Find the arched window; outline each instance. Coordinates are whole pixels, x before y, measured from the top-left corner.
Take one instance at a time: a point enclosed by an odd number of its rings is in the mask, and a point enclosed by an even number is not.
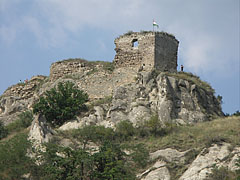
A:
[[[132,47],[138,47],[138,40],[137,39],[133,39],[132,42]]]

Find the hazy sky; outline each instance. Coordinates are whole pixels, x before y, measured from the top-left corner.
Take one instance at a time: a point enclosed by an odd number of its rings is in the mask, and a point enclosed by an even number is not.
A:
[[[147,30],[152,30],[152,24],[153,18],[159,25],[159,31],[166,31],[175,35],[180,42],[179,46],[178,59],[179,63],[184,65],[186,71],[196,74],[206,81],[210,83],[216,91],[216,95],[223,95],[223,110],[228,113],[232,113],[240,109],[240,64],[239,62],[240,24],[239,0],[122,0],[10,0],[0,0],[0,95],[10,86],[19,82],[19,80],[29,79],[34,75],[49,75],[49,70],[51,63],[64,59],[81,57],[90,60],[100,60],[111,61],[114,59],[115,51],[114,39],[120,35],[130,30],[136,31]]]

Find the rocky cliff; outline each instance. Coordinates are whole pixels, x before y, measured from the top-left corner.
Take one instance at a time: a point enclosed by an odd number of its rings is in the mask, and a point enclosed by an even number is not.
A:
[[[161,72],[156,70],[144,71],[140,69],[137,71],[130,68],[120,68],[114,69],[111,64],[103,62],[89,62],[81,60],[70,60],[54,63],[51,67],[51,72],[49,77],[41,76],[36,76],[27,82],[18,84],[8,88],[0,98],[0,120],[6,125],[12,123],[20,113],[29,109],[31,110],[33,105],[44,92],[50,89],[58,84],[58,82],[69,81],[73,82],[90,95],[90,102],[88,103],[89,111],[78,116],[74,119],[70,120],[60,127],[59,130],[69,130],[79,128],[88,125],[102,125],[106,127],[114,127],[120,122],[124,120],[129,120],[137,127],[154,116],[157,116],[163,126],[170,123],[179,125],[192,124],[200,122],[209,121],[217,117],[221,117],[224,115],[221,109],[221,102],[215,97],[213,89],[206,83],[200,80],[198,77],[191,74],[182,72],[176,73]],[[223,164],[228,167],[235,168],[230,162],[235,161],[239,152],[238,146],[233,151],[228,151],[229,143],[223,143],[221,144],[213,144],[206,150],[201,150],[196,158],[190,162],[186,162],[189,152],[195,151],[191,149],[184,151],[176,149],[166,148],[160,149],[151,153],[150,157],[154,163],[138,175],[139,179],[145,180],[164,179],[171,179],[172,176],[169,170],[169,166],[174,162],[178,166],[188,167],[186,171],[182,173],[180,179],[204,179],[211,170],[214,164]],[[54,134],[54,131],[44,124],[44,121],[40,121],[37,115],[34,120],[29,134],[29,138],[34,140],[34,147],[41,147],[41,142],[48,142]],[[226,157],[235,157],[229,160],[225,162]]]
[[[114,124],[122,120],[130,120],[135,125],[149,118],[154,115],[158,115],[161,122],[174,122],[180,124],[199,122],[206,121],[218,116],[223,116],[221,109],[220,103],[216,98],[213,91],[209,85],[203,85],[201,81],[192,75],[185,73],[171,74],[158,72],[154,70],[150,71],[141,71],[135,74],[126,73],[126,70],[120,74],[117,80],[118,69],[111,73],[100,70],[87,75],[79,73],[79,78],[73,78],[72,76],[55,78],[54,81],[51,81],[52,75],[49,80],[45,77],[35,77],[25,84],[19,84],[11,87],[1,96],[0,105],[0,119],[6,124],[12,122],[15,116],[21,112],[31,108],[34,102],[47,90],[53,87],[60,81],[71,81],[77,84],[90,94],[90,97],[93,97],[91,102],[108,97],[112,96],[112,101],[108,102],[108,106],[95,106],[96,113],[83,118],[88,122],[93,121],[97,123],[104,121]],[[99,75],[104,73],[105,79]],[[184,74],[184,78],[180,77]],[[193,81],[193,76],[196,81]]]

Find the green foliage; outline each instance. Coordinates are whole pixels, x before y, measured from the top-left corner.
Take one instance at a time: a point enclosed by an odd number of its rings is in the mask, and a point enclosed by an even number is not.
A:
[[[95,174],[94,172],[94,177],[98,179],[104,179],[108,180],[117,179],[135,179],[134,175],[129,171],[129,168],[127,168],[125,159],[126,155],[121,149],[119,145],[110,142],[106,142],[100,147],[99,152],[98,152],[93,155],[94,159],[94,163],[96,167]]]
[[[131,148],[132,151],[131,156],[132,159],[135,164],[135,166],[143,168],[147,165],[149,158],[149,151],[145,148],[144,144],[140,143],[139,144],[133,145]]]
[[[231,115],[235,116],[240,116],[240,111],[236,111],[236,112]]]
[[[130,121],[126,120],[119,122],[116,127],[116,134],[120,139],[124,140],[128,140],[128,138],[133,136],[135,133],[135,128],[134,128],[132,123]]]
[[[154,136],[157,136],[158,134],[162,134],[162,126],[160,120],[158,119],[158,115],[153,115],[155,116],[152,116],[149,120],[145,122],[145,125]]]
[[[156,137],[159,136],[163,136],[170,132],[172,128],[172,124],[166,123],[165,124],[165,125],[162,124],[158,117],[158,115],[154,115],[148,120],[147,120],[143,123],[138,125],[137,130],[138,131],[136,131],[139,137],[143,137],[152,136]]]
[[[113,72],[113,71],[115,68],[114,64],[111,62],[103,62],[103,68],[104,70],[109,72]]]
[[[33,115],[32,111],[25,111],[18,115],[18,119],[13,122],[7,125],[6,127],[9,132],[10,133],[14,132],[18,132],[30,126],[33,120]]]
[[[4,126],[1,120],[0,123],[0,141],[3,137],[4,138],[8,135],[8,131]]]
[[[27,150],[30,146],[30,144],[27,140],[27,134],[23,133],[20,133],[9,140],[0,142],[0,180],[20,180],[22,179],[21,175],[28,173],[35,168],[35,165],[30,158],[26,156]]]
[[[74,150],[68,147],[66,147],[58,146],[54,144],[47,144],[46,147],[46,151],[42,155],[44,162],[41,166],[43,172],[42,177],[43,180],[47,179],[50,180],[74,180],[90,178],[91,180],[92,172],[92,165],[93,161],[90,154],[81,148]]]
[[[47,144],[46,148],[46,152],[43,153],[44,164],[40,165],[43,171],[42,179],[46,179],[53,180],[57,179],[60,180],[82,180],[89,179],[100,180],[104,179],[108,180],[117,179],[135,179],[133,174],[128,170],[125,159],[126,155],[122,150],[120,146],[109,141],[105,141],[99,148],[99,151],[93,154],[91,154],[87,151],[82,148],[72,149],[67,147],[63,147],[52,144]]]
[[[63,83],[61,82],[59,83],[58,83],[57,87],[53,88],[45,93],[33,107],[33,111],[36,115],[36,113],[41,113],[46,116],[47,121],[54,125],[61,125],[68,120],[71,119],[77,114],[85,109],[86,107],[84,103],[88,101],[88,95],[81,90],[80,90],[71,82],[67,82]]]
[[[85,150],[85,147],[90,141],[95,143],[97,144],[101,144],[107,140],[112,141],[115,139],[115,135],[113,129],[111,128],[106,128],[103,126],[93,126],[89,125],[91,126],[86,126],[80,129],[73,130],[72,133],[73,137],[77,139],[78,140],[83,143],[84,148]]]
[[[92,102],[91,106],[90,104],[91,107],[98,106],[104,104],[110,104],[112,101],[112,96],[105,96],[104,98],[96,100],[97,101]]]
[[[218,168],[216,167],[212,169],[212,172],[207,179],[208,180],[224,180],[235,179],[236,177],[235,178],[235,173],[230,171],[227,168],[223,167]]]

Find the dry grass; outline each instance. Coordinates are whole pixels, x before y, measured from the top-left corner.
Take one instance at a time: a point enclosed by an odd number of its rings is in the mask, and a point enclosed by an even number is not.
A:
[[[192,74],[192,73],[183,72],[179,72],[177,73],[167,73],[167,75],[180,79],[183,79],[191,82],[206,90],[207,91],[214,93],[215,93],[215,90],[211,87],[209,83],[206,82],[201,80],[198,76]]]
[[[140,141],[148,147],[150,151],[155,151],[161,149],[168,148],[168,147],[177,149],[183,151],[189,149],[195,148],[200,150],[205,147],[209,147],[212,143],[228,142],[232,144],[233,146],[240,145],[240,117],[232,116],[234,117],[221,118],[208,122],[199,123],[191,126],[190,125],[178,127],[176,127],[168,134],[162,137],[158,138],[153,137],[146,139],[139,139],[135,141]]]

